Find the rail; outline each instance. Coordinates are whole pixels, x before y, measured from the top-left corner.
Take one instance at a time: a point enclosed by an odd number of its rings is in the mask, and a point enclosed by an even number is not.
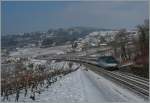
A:
[[[129,73],[125,73],[118,71],[109,71],[104,69],[98,66],[100,65],[96,64],[98,63],[89,59],[83,58],[73,57],[75,58],[71,57],[66,57],[64,58],[52,58],[54,59],[50,58],[53,60],[61,60],[70,61],[77,62],[83,64],[88,65],[92,68],[88,68],[91,70],[97,73],[101,73],[110,78],[118,83],[122,84],[123,85],[137,94],[147,99],[149,99],[149,80],[135,75]]]

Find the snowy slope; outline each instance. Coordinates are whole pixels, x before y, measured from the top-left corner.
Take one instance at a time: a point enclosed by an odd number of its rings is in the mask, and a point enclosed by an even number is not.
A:
[[[67,75],[59,79],[58,81],[48,88],[43,88],[43,92],[40,94],[36,94],[36,98],[35,102],[41,102],[60,103],[90,103],[109,102],[143,102],[144,100],[127,90],[122,88],[106,79],[96,74],[91,71],[86,71],[82,69],[78,69],[78,70]],[[21,94],[20,98],[19,99],[20,102],[29,102],[33,101],[28,97],[31,95],[28,95],[25,99],[24,94]],[[10,101],[14,101],[15,95],[12,95]]]
[[[87,71],[83,71],[86,78],[84,79],[87,79],[94,84],[92,85],[96,87],[94,88],[97,88],[97,91],[100,93],[99,98],[101,97],[102,100],[106,102],[141,102],[145,100],[143,99],[129,91],[108,80],[103,77],[96,74],[91,71],[85,72]]]

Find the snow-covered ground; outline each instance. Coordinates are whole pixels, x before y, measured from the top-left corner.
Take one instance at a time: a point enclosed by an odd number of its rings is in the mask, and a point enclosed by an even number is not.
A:
[[[63,77],[58,79],[58,81],[53,84],[48,88],[43,88],[43,90],[41,94],[36,94],[35,98],[36,98],[35,102],[41,102],[60,103],[90,103],[109,102],[142,102],[145,100],[143,99],[131,92],[127,90],[122,88],[116,84],[115,84],[101,76],[100,76],[89,70],[87,71],[82,69],[78,69],[78,70],[67,75]],[[24,94],[22,93],[19,99],[19,102],[30,102],[34,101],[30,99],[30,93],[28,93],[27,97],[24,97]],[[10,97],[10,101],[15,101],[15,95],[14,95]]]
[[[28,56],[32,57],[30,56],[35,57],[36,56],[49,54],[49,55],[53,54],[51,55],[58,54],[56,55],[63,54],[64,54],[69,47],[70,49],[70,45],[66,45],[62,46],[58,46],[46,48],[39,48],[35,47],[31,48],[21,48],[16,52],[17,51],[13,52],[12,53],[11,51],[10,56],[15,56],[13,57],[17,56],[18,57],[19,56],[21,57],[26,56],[24,57]]]

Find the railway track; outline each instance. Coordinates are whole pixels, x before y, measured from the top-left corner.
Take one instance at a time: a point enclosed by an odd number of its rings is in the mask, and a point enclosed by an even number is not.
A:
[[[136,81],[139,82],[144,85],[149,86],[149,80],[148,80],[144,78],[139,77],[132,74],[133,75],[127,74],[129,73],[124,73],[120,72],[116,71],[118,72],[114,72],[120,75],[125,76],[128,78]]]
[[[130,76],[130,77],[138,79],[144,81],[148,83],[149,81],[149,79],[143,77],[137,76],[133,74],[124,72],[122,73],[121,71],[117,71],[117,72]]]
[[[110,79],[115,82],[116,82],[121,85],[122,85],[128,89],[132,90],[133,92],[145,98],[145,99],[149,99],[149,81],[148,81],[144,79],[138,78],[136,75],[135,77],[127,74],[128,73],[124,74],[120,72],[112,71],[108,71],[101,68],[95,65],[85,63],[86,67],[87,65],[89,69],[98,74],[100,74]]]
[[[91,70],[98,74],[102,74],[103,76],[108,78],[112,80],[113,81],[114,81],[119,84],[122,85],[127,88],[139,95],[145,98],[145,99],[149,99],[149,80],[135,75],[129,73],[125,73],[117,71],[109,71],[99,67],[97,63],[94,61],[88,60],[90,59],[83,58],[73,57],[75,58],[71,57],[66,57],[64,58],[55,58],[57,61],[57,59],[69,61],[77,62],[81,64],[83,64],[89,68]]]

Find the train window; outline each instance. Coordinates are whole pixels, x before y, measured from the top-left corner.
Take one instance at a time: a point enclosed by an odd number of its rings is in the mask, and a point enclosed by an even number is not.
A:
[[[98,60],[100,61],[100,60],[104,61],[108,63],[118,63],[118,61],[112,56],[102,56],[101,58],[100,56]]]

